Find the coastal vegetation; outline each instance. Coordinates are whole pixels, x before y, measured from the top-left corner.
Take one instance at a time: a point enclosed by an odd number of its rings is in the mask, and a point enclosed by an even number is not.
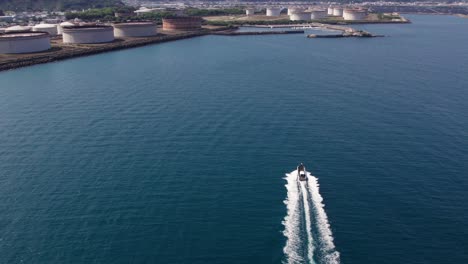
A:
[[[54,11],[79,10],[92,8],[96,8],[115,7],[124,6],[123,2],[119,0],[0,0],[0,9],[4,10],[13,11],[45,11],[43,10]]]
[[[124,7],[120,7],[93,9],[86,10],[79,12],[67,12],[65,15],[67,19],[72,19],[77,18],[81,19],[85,21],[94,21],[98,20],[108,22],[115,22],[130,21],[145,20],[154,21],[158,23],[162,22],[162,18],[166,18],[174,16],[174,13],[165,11],[144,13],[137,16],[134,15],[135,8],[126,6]],[[114,13],[125,13],[130,14],[130,16],[124,17],[115,17]]]
[[[189,8],[185,10],[185,14],[191,16],[213,16],[234,15],[238,15],[245,14],[245,9],[241,8],[234,8],[214,9],[205,9]]]

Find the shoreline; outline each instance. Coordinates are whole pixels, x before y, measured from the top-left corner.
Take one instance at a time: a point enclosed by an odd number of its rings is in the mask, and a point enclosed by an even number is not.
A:
[[[0,54],[0,72],[24,67],[69,59],[73,58],[93,55],[101,53],[127,49],[173,41],[202,36],[209,35],[220,30],[226,30],[226,28],[218,28],[216,29],[203,29],[199,31],[174,33],[170,34],[159,34],[152,37],[117,39],[111,43],[93,44],[68,45],[62,43],[60,38],[51,38],[51,49],[47,51],[37,53],[21,54]]]
[[[211,35],[237,36],[246,35],[294,34],[305,33],[300,27],[295,30],[263,32],[234,32],[239,27],[225,26],[213,26],[203,28],[197,31],[163,32],[151,37],[117,39],[110,43],[90,44],[63,44],[60,37],[51,38],[51,49],[43,52],[24,54],[0,54],[0,72],[30,66],[64,60],[74,58],[88,56],[108,52],[145,46],[150,45],[202,36]],[[311,26],[342,31],[344,32],[352,24],[344,25],[313,23],[305,24],[292,24],[288,25],[282,24],[272,26],[275,28],[284,28]],[[243,25],[245,26],[261,28],[268,28],[273,27],[268,25]],[[398,23],[411,23],[410,21],[404,22],[395,22]]]

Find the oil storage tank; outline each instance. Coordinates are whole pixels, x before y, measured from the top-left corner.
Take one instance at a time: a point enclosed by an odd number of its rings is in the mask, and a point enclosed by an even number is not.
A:
[[[326,18],[328,14],[327,15],[327,10],[317,9],[315,9],[310,11],[311,15],[311,19],[314,20],[322,19]]]
[[[6,34],[7,33],[12,32],[27,32],[32,30],[32,27],[30,26],[25,26],[15,25],[17,26],[12,26],[5,29]]]
[[[114,39],[114,34],[113,27],[109,26],[102,26],[92,25],[90,26],[71,26],[63,27],[63,43],[70,44],[86,44],[103,43],[112,42]]]
[[[201,17],[175,17],[171,18],[163,18],[162,23],[163,21],[163,30],[173,31],[174,30],[187,31],[200,30],[201,28],[202,21]]]
[[[281,10],[281,8],[274,7],[271,7],[267,8],[266,12],[266,16],[280,16]]]
[[[292,15],[292,14],[304,12],[305,10],[304,8],[294,7],[288,7],[287,14],[288,15]]]
[[[348,8],[343,10],[343,16],[344,20],[354,21],[361,20],[365,20],[367,16],[367,11],[363,9],[356,9]]]
[[[57,25],[57,33],[58,35],[62,35],[63,31],[63,27],[71,26],[75,26],[75,24],[71,22],[67,21],[66,21],[64,22],[63,22]]]
[[[311,19],[311,13],[307,12],[297,12],[299,13],[294,13],[290,15],[290,20],[293,21],[307,21]]]
[[[246,10],[246,14],[247,16],[251,16],[255,14],[255,9],[253,8],[247,8]]]
[[[0,34],[0,54],[14,54],[31,53],[44,51],[50,49],[51,47],[49,34],[45,32],[13,32],[11,33],[6,33]]]
[[[129,23],[119,23],[113,24],[114,30],[114,37],[118,38],[135,37],[147,37],[156,35],[156,24],[152,22],[131,22]]]
[[[34,31],[38,31],[45,32],[49,33],[50,36],[56,36],[58,33],[58,28],[56,24],[47,24],[43,23],[45,24],[40,24],[36,25],[31,29]]]
[[[333,16],[343,16],[343,8],[339,7],[334,7],[333,10]]]

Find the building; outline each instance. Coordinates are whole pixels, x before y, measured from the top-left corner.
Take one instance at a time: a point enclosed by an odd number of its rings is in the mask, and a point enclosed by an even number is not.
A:
[[[332,16],[333,14],[333,7],[329,6],[331,7],[328,7],[327,11],[327,15]]]
[[[103,43],[112,42],[114,39],[114,34],[113,27],[109,26],[101,26],[93,25],[91,26],[69,26],[63,27],[63,43],[70,44],[88,44]]]
[[[255,9],[253,8],[247,8],[246,11],[246,15],[249,16],[250,16],[255,14]]]
[[[280,8],[272,7],[268,7],[270,8],[267,8],[266,12],[266,16],[280,16],[280,14],[282,9]]]
[[[31,53],[45,51],[50,49],[51,47],[49,34],[45,32],[15,32],[13,33],[6,33],[0,34],[0,54],[14,54]]]
[[[152,22],[131,22],[129,23],[119,23],[113,24],[114,30],[114,37],[118,38],[137,37],[146,37],[153,36],[157,34],[156,29],[156,24]]]
[[[201,28],[202,21],[201,17],[175,17],[173,18],[165,18],[162,20],[163,24],[163,30],[171,31],[176,30],[183,31],[187,31],[200,30]]]
[[[50,33],[48,34],[53,37],[57,35],[58,33],[58,25],[56,24],[40,24],[33,26],[32,31],[37,31]]]
[[[347,8],[343,10],[343,16],[344,20],[353,21],[361,20],[365,20],[367,16],[367,11],[363,9],[357,9]]]

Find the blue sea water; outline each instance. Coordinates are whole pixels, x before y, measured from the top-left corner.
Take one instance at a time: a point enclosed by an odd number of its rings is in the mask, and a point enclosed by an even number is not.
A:
[[[308,39],[303,35],[245,36],[241,37],[209,36],[74,59],[0,73],[0,263],[279,263],[288,261],[284,249],[287,239],[283,222],[287,212],[284,202],[288,194],[284,177],[302,161],[317,179],[336,248],[343,263],[468,263],[468,33],[468,20],[450,16],[409,16],[413,23],[406,25],[366,25],[360,27],[389,37],[369,39]],[[316,263],[327,262],[316,256]]]

